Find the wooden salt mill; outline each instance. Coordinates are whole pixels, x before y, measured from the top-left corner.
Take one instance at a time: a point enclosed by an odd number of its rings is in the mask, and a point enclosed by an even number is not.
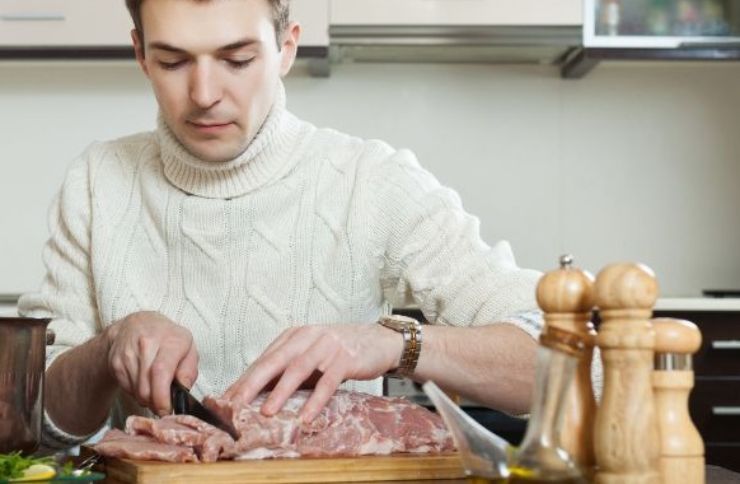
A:
[[[579,359],[575,375],[566,398],[562,428],[560,438],[562,448],[569,453],[574,462],[588,475],[592,474],[595,463],[593,443],[593,429],[596,407],[591,378],[591,366],[596,333],[590,320],[594,302],[594,279],[591,273],[572,267],[573,259],[571,255],[565,255],[560,258],[560,269],[549,272],[542,277],[537,288],[537,302],[544,312],[545,324],[570,333],[581,339],[585,348]]]
[[[697,326],[688,321],[669,318],[655,318],[652,323],[656,334],[655,347],[655,369],[653,373],[653,386],[661,438],[660,469],[664,484],[680,484],[684,483],[701,484],[705,483],[704,445],[701,437],[690,417],[688,410],[688,396],[694,384],[691,355],[697,351],[701,344],[701,334]]]
[[[604,389],[599,408],[596,413],[594,441],[597,465],[596,482],[605,484],[620,483],[660,483],[659,464],[660,438],[652,385],[653,357],[655,334],[649,319],[658,294],[657,282],[651,269],[642,264],[610,264],[597,275],[595,286],[595,302],[599,309],[602,321],[597,336],[597,343],[601,350],[604,372]]]

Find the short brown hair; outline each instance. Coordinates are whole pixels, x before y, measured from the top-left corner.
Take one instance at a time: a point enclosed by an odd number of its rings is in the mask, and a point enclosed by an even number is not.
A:
[[[287,27],[289,22],[289,4],[290,0],[264,0],[269,3],[272,11],[273,22],[276,34],[276,41],[279,49],[281,45],[282,34]],[[144,0],[126,0],[126,5],[132,18],[135,28],[138,33],[140,41],[143,43],[143,30],[141,18],[141,7]],[[189,1],[205,2],[214,0],[191,0]]]

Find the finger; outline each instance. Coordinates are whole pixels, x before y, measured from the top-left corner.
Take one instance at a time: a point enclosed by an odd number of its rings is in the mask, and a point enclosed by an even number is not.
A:
[[[273,415],[279,411],[290,396],[317,370],[325,369],[339,350],[337,340],[329,336],[324,335],[303,353],[292,360],[283,373],[278,383],[272,391],[262,407],[263,414]]]
[[[294,336],[298,332],[300,328],[290,328],[285,330],[263,351],[261,356],[265,356],[271,354],[275,349],[279,347]]]
[[[325,406],[344,380],[347,366],[347,363],[343,363],[338,357],[335,361],[331,361],[327,369],[316,385],[311,395],[304,405],[300,413],[300,417],[302,421],[308,423],[312,422]]]
[[[198,366],[199,356],[195,344],[192,343],[187,353],[178,366],[175,375],[176,379],[187,388],[192,388],[198,376]]]
[[[283,331],[247,369],[244,374],[231,385],[227,389],[223,394],[223,398],[230,400],[234,399],[238,395],[246,395],[242,388],[244,385],[246,380],[252,372],[251,368],[259,365],[264,358],[272,354],[275,350],[277,348],[283,345],[286,341],[290,339],[295,332],[297,328],[290,328],[290,329]],[[249,403],[254,398],[252,397],[247,402],[245,398],[245,403]]]
[[[248,404],[274,379],[283,373],[292,359],[303,353],[318,337],[318,332],[305,328],[301,331],[296,331],[280,345],[275,346],[273,350],[267,355],[263,354],[249,367],[245,373],[227,393],[227,398]]]
[[[154,341],[147,338],[140,338],[138,343],[139,351],[137,374],[137,398],[140,403],[144,403],[147,407],[150,404],[151,392],[149,381],[149,370],[158,350],[158,344]]]
[[[323,375],[323,371],[316,369],[301,385],[298,389],[313,389],[316,385],[319,380]]]
[[[230,390],[226,398],[246,404],[251,403],[258,394],[273,380],[280,376],[289,363],[288,359],[282,356],[282,353],[277,352],[265,357],[259,357],[247,370],[244,374]]]
[[[114,356],[110,360],[109,366],[117,384],[127,393],[132,394],[133,390],[127,368],[121,358]]]
[[[130,394],[135,397],[140,404],[145,405],[147,404],[140,399],[137,393],[137,386],[139,369],[138,364],[138,359],[135,351],[130,348],[125,348],[120,357],[125,369],[127,380],[126,385]]]
[[[170,389],[176,369],[189,350],[189,346],[185,348],[177,348],[162,346],[151,366],[150,373],[150,385],[152,390],[151,407],[154,412],[161,416],[171,413]]]

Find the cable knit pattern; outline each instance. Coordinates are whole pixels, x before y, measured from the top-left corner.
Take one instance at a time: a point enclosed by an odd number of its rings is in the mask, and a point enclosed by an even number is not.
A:
[[[412,297],[430,321],[451,325],[476,325],[500,321],[514,322],[534,336],[539,330],[534,295],[538,272],[517,268],[507,242],[488,247],[480,238],[477,219],[463,211],[458,196],[421,168],[411,152],[395,150],[380,141],[366,141],[301,121],[286,110],[282,91],[259,133],[242,156],[224,163],[205,163],[187,152],[161,120],[157,130],[91,146],[72,166],[50,213],[51,238],[43,251],[48,273],[39,291],[22,296],[18,307],[23,315],[50,318],[58,339],[49,352],[49,362],[65,350],[86,341],[107,326],[136,311],[156,310],[191,330],[200,354],[200,374],[193,391],[198,396],[223,392],[285,328],[310,324],[371,324],[388,309],[388,297]],[[380,393],[380,381],[347,383],[347,388]],[[122,415],[142,411],[131,400],[120,400],[116,407]],[[69,441],[71,437],[54,433],[55,441]]]

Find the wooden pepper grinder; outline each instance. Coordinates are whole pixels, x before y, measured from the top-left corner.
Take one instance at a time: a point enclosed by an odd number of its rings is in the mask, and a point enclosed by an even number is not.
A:
[[[701,437],[690,417],[688,410],[688,396],[694,384],[691,355],[698,351],[701,344],[701,334],[697,326],[688,321],[669,318],[655,318],[652,323],[656,333],[655,350],[655,369],[653,373],[653,387],[661,437],[660,470],[664,484],[679,484],[684,483],[701,484],[705,483],[704,445]]]
[[[655,336],[650,319],[658,291],[657,281],[651,269],[641,264],[613,264],[604,268],[597,276],[595,286],[595,301],[600,311],[602,321],[597,337],[597,343],[601,349],[604,371],[604,391],[596,415],[594,440],[597,465],[596,482],[605,484],[620,483],[660,483],[659,464],[660,439],[652,385],[653,355]]]
[[[574,334],[583,341],[584,349],[577,364],[576,373],[568,391],[565,404],[562,429],[560,433],[561,446],[587,475],[591,476],[595,463],[593,440],[593,429],[596,407],[591,378],[591,366],[596,333],[590,319],[594,304],[594,278],[590,273],[573,267],[573,256],[563,255],[560,259],[560,269],[546,273],[539,282],[537,289],[537,302],[544,312],[544,318],[547,325]]]

